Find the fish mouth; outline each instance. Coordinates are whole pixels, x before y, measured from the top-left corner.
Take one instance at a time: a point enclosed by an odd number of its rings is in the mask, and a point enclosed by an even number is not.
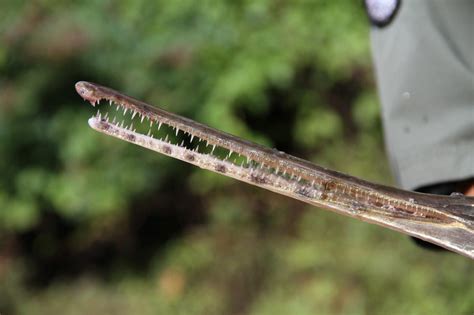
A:
[[[429,195],[406,191],[369,182],[319,166],[277,150],[269,148],[234,136],[178,115],[150,105],[114,90],[94,83],[81,81],[75,84],[77,92],[94,106],[98,108],[97,113],[87,121],[93,129],[106,134],[217,173],[243,181],[292,198],[348,216],[395,230],[439,245],[474,259],[474,197],[453,197]]]
[[[282,180],[287,184],[293,182],[294,189],[305,193],[309,196],[321,194],[322,184],[314,175],[309,175],[315,170],[305,170],[305,167],[292,165],[297,159],[280,151],[262,146],[233,136],[186,118],[152,106],[104,86],[84,81],[76,82],[75,88],[79,95],[97,108],[97,113],[87,121],[91,127],[98,131],[196,165],[202,168],[209,168],[214,171],[259,185],[269,185]]]

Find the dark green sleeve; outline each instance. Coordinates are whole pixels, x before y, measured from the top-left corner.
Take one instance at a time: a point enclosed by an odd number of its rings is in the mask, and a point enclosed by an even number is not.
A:
[[[463,180],[474,176],[474,0],[409,0],[402,1],[398,11],[392,22],[383,27],[373,27],[371,34],[373,55],[381,102],[386,144],[393,172],[400,186],[406,189],[414,189],[422,186],[450,181]]]

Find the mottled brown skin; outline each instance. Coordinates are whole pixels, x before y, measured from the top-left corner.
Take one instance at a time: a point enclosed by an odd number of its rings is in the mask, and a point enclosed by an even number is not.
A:
[[[233,164],[225,160],[220,161],[214,156],[189,150],[183,147],[146,136],[118,126],[98,117],[88,120],[91,127],[101,132],[198,166],[302,201],[313,205],[368,222],[377,224],[427,241],[474,259],[474,198],[465,196],[441,196],[411,192],[373,183],[315,165],[308,161],[236,137],[180,116],[149,105],[113,90],[96,84],[82,81],[76,84],[76,89],[83,98],[95,105],[102,99],[109,100],[124,109],[137,113],[156,123],[169,125],[204,141],[209,145],[225,148],[254,162],[245,167]]]
[[[226,167],[224,165],[220,164],[216,166],[215,169],[217,172],[225,174],[226,172]]]

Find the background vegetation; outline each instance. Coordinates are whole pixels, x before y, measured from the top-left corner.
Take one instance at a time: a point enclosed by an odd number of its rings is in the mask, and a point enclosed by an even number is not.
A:
[[[374,89],[368,41],[369,27],[360,1],[286,1],[282,0],[222,1],[75,1],[2,1],[0,17],[0,314],[419,314],[472,314],[474,310],[473,263],[458,255],[421,250],[403,235],[314,208],[196,168],[94,132],[86,124],[93,109],[76,95],[73,84],[80,79],[97,82],[215,127],[362,178],[391,184],[383,148],[378,102]]]

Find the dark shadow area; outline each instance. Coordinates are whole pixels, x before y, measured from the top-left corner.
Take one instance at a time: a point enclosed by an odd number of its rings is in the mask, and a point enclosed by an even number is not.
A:
[[[342,122],[344,138],[349,141],[354,139],[359,131],[353,116],[353,104],[368,83],[370,76],[365,69],[354,68],[350,76],[344,80],[335,81],[308,64],[299,68],[290,84],[285,89],[275,86],[269,86],[266,90],[266,98],[268,102],[268,111],[251,111],[252,104],[241,103],[237,115],[253,130],[268,137],[278,149],[295,155],[304,154],[304,148],[300,148],[293,138],[292,132],[298,123],[298,109],[310,98],[315,102],[314,106],[326,106],[335,111]]]
[[[154,191],[145,196],[140,196],[130,207],[126,215],[115,225],[107,231],[108,235],[101,235],[87,243],[87,246],[77,246],[74,242],[74,236],[83,227],[79,224],[68,221],[51,211],[43,211],[39,225],[25,233],[19,234],[17,240],[20,252],[28,264],[28,283],[34,287],[42,287],[48,285],[58,279],[72,278],[85,273],[92,273],[101,277],[105,280],[111,280],[116,271],[130,271],[136,274],[147,275],[150,261],[170,239],[179,236],[187,227],[205,222],[205,213],[200,199],[186,190],[182,190],[182,183],[178,180],[170,182],[159,191]],[[50,248],[45,249],[43,244]]]

